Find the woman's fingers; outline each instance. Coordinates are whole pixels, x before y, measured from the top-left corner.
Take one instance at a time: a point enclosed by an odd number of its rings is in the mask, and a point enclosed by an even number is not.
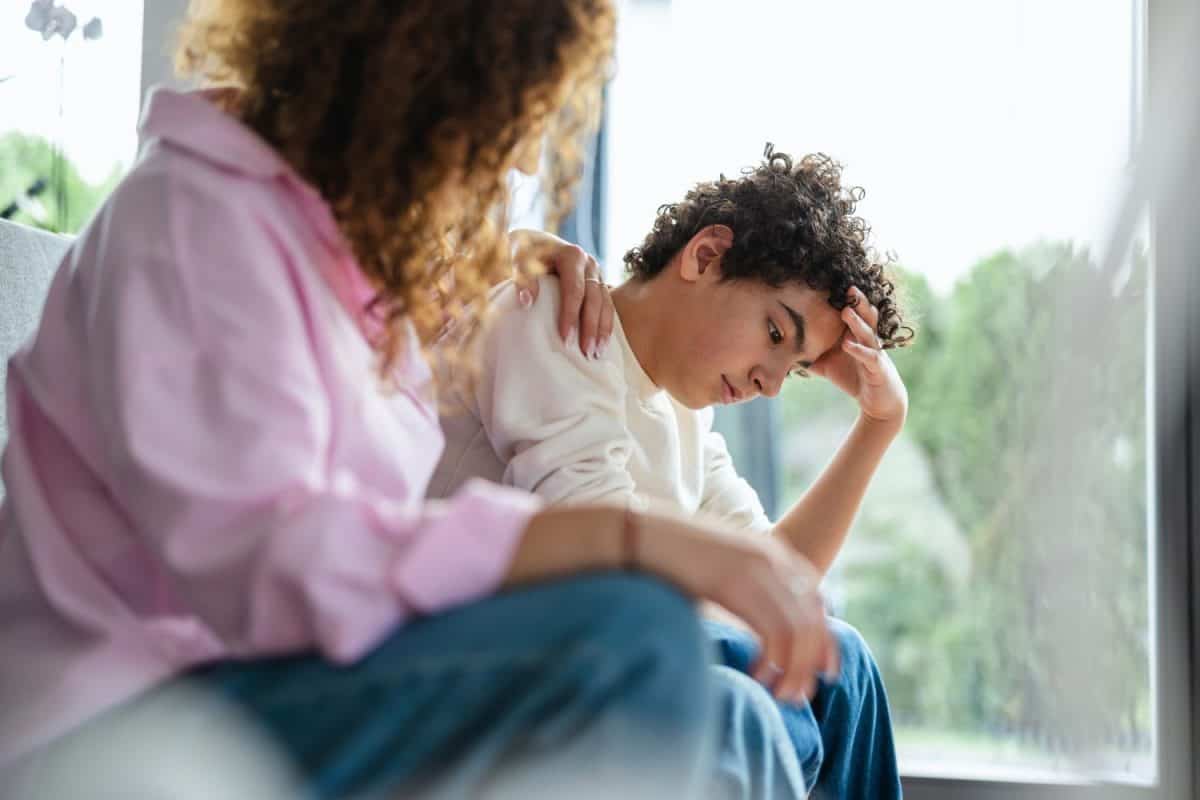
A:
[[[797,703],[811,697],[815,691],[817,674],[821,670],[826,650],[825,642],[827,627],[822,609],[808,596],[797,598],[796,609],[791,620],[794,628],[792,666],[787,680],[778,687],[778,695],[784,700]]]
[[[840,676],[841,668],[841,658],[840,647],[836,637],[832,634],[827,625],[825,653],[822,665],[822,675],[829,680],[835,680]]]
[[[586,279],[589,262],[594,263],[581,247],[570,245],[560,249],[555,255],[553,263],[554,270],[559,276],[561,299],[559,322],[559,333],[564,342],[569,338],[570,332],[578,327],[581,309],[584,303],[586,292]],[[580,341],[582,351],[582,331]]]
[[[801,702],[815,691],[817,675],[829,664],[828,649],[828,627],[824,617],[823,605],[811,597],[815,589],[798,595],[793,587],[799,576],[792,576],[790,584],[776,574],[749,580],[747,589],[750,611],[743,617],[762,639],[760,655],[751,672],[752,676],[770,690],[779,700],[787,702]]]
[[[594,259],[589,258],[589,263],[585,277],[585,292],[582,310],[579,318],[580,330],[580,348],[586,358],[598,359],[600,342],[599,325],[604,308],[608,301],[606,297],[608,292],[599,278],[599,268]]]
[[[602,293],[603,305],[601,309],[597,331],[598,354],[601,358],[606,351],[611,338],[615,319],[615,309],[610,288],[604,284]]]
[[[793,645],[788,605],[779,595],[766,586],[760,585],[752,606],[751,619],[745,619],[760,637],[761,647],[759,658],[752,670],[752,677],[774,693],[787,678],[792,668]]]
[[[534,278],[524,275],[516,275],[513,280],[517,290],[517,298],[519,305],[526,308],[530,307],[536,300],[538,296],[539,286],[538,281]]]
[[[530,307],[539,295],[538,275],[544,270],[559,277],[560,307],[558,325],[559,335],[564,342],[568,341],[573,330],[578,330],[578,346],[585,357],[596,358],[611,335],[614,313],[608,289],[602,282],[601,271],[597,261],[580,247],[543,232],[521,230],[510,233],[514,249],[514,282],[517,288],[517,301],[523,307]]]

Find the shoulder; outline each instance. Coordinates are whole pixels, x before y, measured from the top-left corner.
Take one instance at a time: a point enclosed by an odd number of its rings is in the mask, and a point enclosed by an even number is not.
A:
[[[561,304],[558,280],[551,275],[539,278],[538,297],[531,307],[522,307],[517,299],[517,287],[509,280],[493,289],[479,351],[481,375],[500,394],[528,397],[540,407],[560,407],[588,402],[585,397],[600,403],[600,396],[611,397],[604,403],[615,404],[625,397],[627,386],[621,347],[610,347],[600,359],[589,359],[580,352],[576,333],[563,342],[557,329]]]
[[[566,341],[560,337],[558,323],[561,307],[561,293],[558,276],[544,275],[538,278],[538,295],[531,307],[521,306],[517,298],[517,286],[512,280],[504,281],[492,290],[484,335],[484,349],[489,353],[520,348],[520,355],[535,359],[542,358],[573,365],[581,370],[621,368],[623,364],[622,348],[610,346],[604,356],[598,359],[590,359],[583,356],[578,345],[578,332],[574,329]]]
[[[302,261],[296,254],[313,254],[308,247],[293,248],[287,243],[303,241],[303,225],[289,217],[279,198],[261,182],[222,172],[186,153],[159,146],[148,152],[115,190],[78,242],[78,266],[87,277],[85,285],[141,309],[159,309],[165,325],[184,326],[206,342],[248,330],[298,331],[306,324],[304,305],[300,298],[310,284],[296,278]]]
[[[260,216],[253,211],[278,207],[278,188],[261,179],[224,169],[187,151],[162,142],[155,142],[148,148],[128,175],[112,193],[112,206],[114,210],[135,212],[143,216],[161,216],[177,210],[204,215],[191,221],[200,224],[209,216],[232,222]]]
[[[513,280],[502,281],[489,294],[489,331],[518,331],[531,338],[557,339],[557,321],[561,305],[560,289],[557,277],[552,275],[544,275],[538,278],[538,297],[530,308],[521,306],[517,298],[518,288]]]

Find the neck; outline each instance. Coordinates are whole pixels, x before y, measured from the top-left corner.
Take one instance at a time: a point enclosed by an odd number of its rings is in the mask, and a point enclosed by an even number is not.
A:
[[[657,345],[665,341],[661,328],[663,317],[660,307],[656,307],[660,301],[653,289],[653,283],[634,278],[627,281],[612,291],[614,307],[630,346],[641,367],[656,386],[661,386]]]

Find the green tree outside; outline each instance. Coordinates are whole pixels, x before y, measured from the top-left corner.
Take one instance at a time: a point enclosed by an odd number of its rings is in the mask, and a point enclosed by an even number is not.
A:
[[[1146,262],[1139,256],[1120,285],[1104,285],[1087,253],[1064,243],[1043,243],[1018,251],[1002,251],[976,264],[945,298],[936,295],[919,275],[903,274],[908,306],[920,329],[915,346],[893,355],[910,391],[910,420],[873,484],[838,569],[844,615],[862,630],[882,665],[896,718],[903,726],[1025,740],[1032,750],[1063,754],[1147,752],[1150,740],[1146,503]],[[853,420],[853,405],[822,381],[793,381],[784,399],[786,498],[796,498],[824,464],[804,450],[827,456]]]
[[[12,220],[60,233],[77,233],[119,181],[124,170],[115,163],[108,177],[99,184],[92,184],[83,179],[69,159],[63,157],[60,166],[65,204],[60,208],[58,192],[51,179],[55,175],[54,150],[50,142],[42,137],[13,132],[0,135],[0,207],[7,206],[11,201],[24,194],[35,181],[42,178],[50,184],[36,199],[45,211],[44,216],[36,217],[19,210]]]

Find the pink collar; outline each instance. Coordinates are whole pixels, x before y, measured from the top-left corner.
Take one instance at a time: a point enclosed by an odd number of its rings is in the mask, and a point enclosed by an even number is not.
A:
[[[323,267],[322,272],[341,303],[355,320],[366,339],[373,344],[379,342],[385,330],[383,315],[367,309],[376,292],[363,273],[345,242],[328,205],[318,191],[296,173],[272,146],[218,105],[229,89],[212,89],[183,92],[156,86],[148,96],[138,125],[143,144],[158,139],[227,170],[263,180],[278,180],[299,197],[305,216],[333,255]]]

